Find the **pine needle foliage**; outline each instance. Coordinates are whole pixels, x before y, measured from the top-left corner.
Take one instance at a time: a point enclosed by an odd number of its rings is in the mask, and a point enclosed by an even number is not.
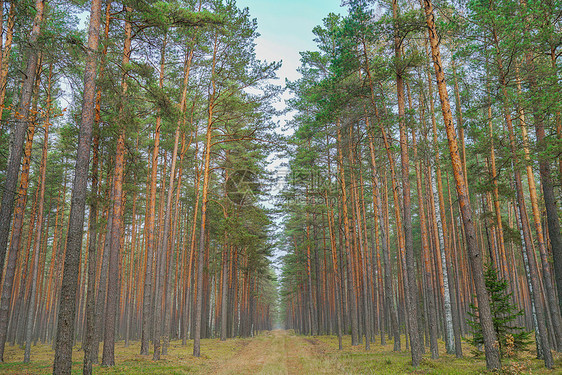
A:
[[[523,315],[523,311],[519,309],[516,305],[512,303],[512,293],[508,293],[508,284],[507,280],[500,278],[497,271],[492,265],[487,265],[485,273],[485,284],[489,295],[494,328],[497,334],[500,353],[502,357],[510,357],[518,351],[525,350],[530,343],[530,332],[525,331],[523,327],[516,326],[514,323],[517,318]],[[483,347],[484,344],[477,306],[471,303],[468,313],[470,317],[467,321],[470,327],[471,338],[465,340],[474,347],[473,354],[476,356],[482,353],[479,349]]]

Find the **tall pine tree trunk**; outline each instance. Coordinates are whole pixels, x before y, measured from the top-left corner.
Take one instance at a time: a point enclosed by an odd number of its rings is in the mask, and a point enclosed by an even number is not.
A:
[[[92,375],[92,364],[98,362],[98,357],[99,345],[96,332],[96,286],[99,287],[96,283],[97,259],[98,235],[98,207],[99,173],[99,127],[101,120],[101,90],[98,89],[95,101],[95,113],[93,133],[93,145],[92,167],[91,198],[89,210],[89,223],[88,266],[88,286],[86,300],[86,324],[83,342],[84,356],[83,371],[84,375]],[[111,0],[106,3],[104,39],[108,40],[110,22]],[[107,55],[107,42],[103,49],[102,60]],[[100,67],[100,77],[103,73],[103,63]]]
[[[147,219],[147,225],[146,234],[147,234],[145,258],[145,274],[143,296],[141,343],[140,355],[149,355],[149,341],[151,337],[152,317],[153,310],[152,299],[152,282],[153,276],[152,272],[155,249],[155,226],[156,204],[156,192],[157,176],[158,158],[160,142],[160,133],[162,120],[159,113],[156,120],[156,124],[154,134],[154,143],[152,155],[149,188],[149,192],[146,205],[147,209],[146,215]],[[161,49],[159,88],[163,88],[165,61],[165,56],[167,40],[168,39],[164,38]]]
[[[562,324],[561,319],[556,302],[557,297],[554,288],[554,283],[548,258],[546,242],[544,236],[540,213],[536,188],[535,179],[530,158],[530,152],[524,111],[520,108],[519,115],[521,126],[525,156],[526,168],[528,185],[534,224],[536,231],[536,236],[542,267],[544,282],[544,288],[546,292],[546,298],[545,303],[550,312],[554,337],[554,346],[558,351],[562,351]],[[521,95],[521,87],[519,77],[517,81],[519,95]]]
[[[413,149],[415,161],[416,180],[420,222],[420,233],[422,244],[422,255],[424,275],[426,282],[425,300],[424,301],[427,305],[428,314],[427,319],[429,327],[430,345],[431,355],[432,359],[437,359],[439,356],[437,338],[437,314],[435,306],[435,292],[433,286],[431,261],[429,245],[429,238],[428,227],[426,221],[424,203],[424,198],[422,188],[422,177],[421,162],[418,158],[415,131],[412,129],[412,135]]]
[[[483,334],[487,366],[488,370],[499,369],[501,365],[499,351],[497,345],[497,337],[493,327],[490,305],[484,281],[482,258],[476,239],[476,234],[469,199],[457,143],[450,105],[440,53],[439,41],[435,24],[435,17],[431,0],[424,0],[424,4],[432,55],[445,126],[459,203],[466,236],[467,250],[468,250],[474,284],[478,301],[480,322]]]
[[[214,112],[216,88],[215,78],[211,77],[211,84],[207,123],[206,131],[203,173],[201,216],[200,233],[197,263],[197,293],[195,307],[195,317],[194,340],[193,356],[200,357],[200,344],[203,319],[203,287],[204,255],[206,242],[205,240],[206,234],[205,230],[207,219],[207,210],[209,183],[211,170],[210,169],[210,163],[214,117]],[[214,76],[217,60],[218,36],[215,32],[212,65],[212,73]]]
[[[452,289],[453,277],[451,257],[451,248],[448,233],[442,182],[441,163],[437,134],[437,125],[433,92],[433,81],[431,77],[431,71],[427,70],[429,99],[433,138],[433,146],[435,154],[435,172],[436,186],[430,181],[431,191],[432,189],[433,211],[436,213],[435,218],[434,230],[439,243],[439,255],[436,256],[441,258],[441,263],[443,278],[443,302],[444,308],[446,349],[449,354],[455,352],[457,358],[462,358],[462,352],[460,318],[458,312],[456,300],[453,297]],[[431,181],[432,175],[430,170],[428,170],[428,176]],[[426,54],[430,57],[426,41]]]
[[[95,86],[97,62],[96,56],[98,47],[101,10],[101,0],[93,0],[91,6],[86,68],[84,75],[84,95],[82,107],[82,114],[78,144],[70,212],[64,264],[64,270],[60,296],[58,322],[55,349],[55,356],[53,374],[71,374],[72,358],[72,348],[74,341],[74,327],[76,311],[76,296],[78,288],[78,278],[86,198],[90,151],[94,118],[95,95],[96,91]]]
[[[35,4],[36,14],[34,18],[32,30],[26,45],[28,54],[26,62],[26,66],[21,93],[19,99],[17,110],[14,115],[14,124],[11,132],[10,145],[10,150],[3,189],[2,200],[0,206],[0,279],[2,279],[10,231],[10,226],[12,219],[14,202],[16,193],[25,139],[27,130],[30,120],[30,111],[31,101],[38,63],[40,46],[38,44],[43,20],[44,6],[44,0],[37,0]],[[3,361],[3,353],[0,353],[0,361]]]
[[[7,78],[9,70],[11,52],[13,37],[15,22],[16,6],[17,2],[13,0],[10,3],[10,11],[9,11],[6,29],[6,36],[1,55],[0,76],[0,120],[1,120],[4,108],[5,102],[5,98],[7,82]],[[0,121],[0,131],[3,127],[3,122]],[[0,46],[3,44],[0,42]]]
[[[102,366],[115,366],[114,352],[117,312],[120,295],[119,259],[121,247],[122,221],[124,198],[123,184],[125,163],[125,136],[124,102],[127,92],[127,74],[122,75],[121,91],[122,101],[119,105],[119,134],[116,147],[113,181],[113,188],[114,204],[112,208],[113,216],[110,241],[107,298],[107,303],[105,311],[105,321],[104,340],[102,360]],[[125,6],[125,37],[122,64],[123,68],[130,62],[131,49],[131,42],[132,26],[129,18],[132,8]]]
[[[167,254],[172,251],[172,245],[169,240],[172,215],[172,207],[177,156],[180,132],[180,122],[175,130],[174,147],[172,157],[172,162],[170,172],[170,178],[166,203],[164,225],[160,248],[162,253],[161,258],[160,269],[156,276],[156,286],[154,328],[154,340],[153,338],[154,347],[153,360],[160,360],[160,337],[162,333],[162,321],[163,313],[162,308],[163,290],[167,279],[165,270],[166,268],[166,258],[172,258],[174,254]]]
[[[405,252],[405,269],[403,273],[404,292],[407,311],[406,316],[408,323],[410,342],[412,364],[415,368],[420,364],[422,351],[423,350],[419,335],[418,324],[418,291],[414,256],[412,226],[411,207],[411,194],[409,174],[408,138],[406,133],[405,112],[404,87],[401,48],[401,42],[398,34],[398,30],[395,30],[394,47],[395,57],[397,64],[396,78],[399,119],[402,183],[403,202],[402,203],[403,224]],[[393,0],[393,16],[396,21],[398,18],[398,5],[397,0]]]
[[[498,71],[501,90],[503,97],[503,111],[508,131],[510,148],[515,182],[518,216],[521,223],[521,230],[527,255],[529,272],[527,274],[531,292],[531,298],[536,310],[537,338],[537,351],[544,360],[546,368],[552,368],[553,361],[548,340],[544,307],[541,296],[541,291],[540,282],[538,279],[538,269],[535,257],[532,253],[533,245],[529,230],[529,223],[526,209],[525,200],[520,171],[519,172],[517,149],[511,114],[508,105],[508,100],[507,83],[505,79],[505,74],[502,61],[499,55],[500,51],[496,32],[493,30],[494,41],[498,56]]]
[[[14,212],[14,218],[12,226],[11,240],[9,248],[8,258],[0,302],[0,358],[3,358],[6,340],[8,335],[8,325],[11,315],[9,310],[11,305],[15,307],[16,301],[12,302],[12,294],[17,295],[17,293],[13,293],[14,279],[16,272],[16,265],[21,246],[24,222],[24,213],[27,202],[27,195],[29,184],[29,178],[31,162],[31,156],[33,140],[36,128],[36,117],[33,113],[31,116],[31,125],[27,128],[20,182],[18,188],[18,197],[16,201]],[[34,95],[32,109],[35,114],[37,111],[37,105],[39,94],[41,63],[39,63],[38,70],[34,75],[36,79],[33,91]],[[25,266],[29,263],[25,261]],[[26,284],[23,281],[22,286]]]
[[[386,308],[390,315],[392,333],[394,337],[394,351],[400,351],[400,336],[398,322],[398,314],[396,305],[393,294],[393,286],[391,270],[390,257],[387,240],[385,234],[386,230],[381,230],[381,239],[384,276],[384,291]],[[372,177],[374,206],[379,208],[379,218],[375,216],[375,220],[380,219],[381,227],[384,222],[380,201],[380,196],[374,192],[378,191],[378,184],[376,174],[376,163],[374,149],[374,138],[373,129],[369,129],[369,125],[367,121],[367,127],[372,168]],[[363,40],[363,53],[365,60],[366,72],[369,83],[371,103],[375,111],[376,120],[381,121],[376,104],[373,78],[369,68],[370,64],[365,43]],[[388,151],[386,137],[381,123],[381,131],[385,140],[385,147]],[[389,160],[392,171],[394,167],[393,160]],[[374,209],[375,213],[378,210]]]
[[[341,201],[344,226],[345,248],[346,263],[348,299],[350,303],[349,311],[350,311],[351,334],[352,338],[352,346],[358,345],[358,321],[356,297],[356,287],[355,279],[353,275],[353,266],[351,240],[349,230],[350,226],[348,214],[347,201],[347,190],[346,186],[343,159],[343,146],[341,134],[341,125],[339,117],[337,123],[338,158],[338,166],[341,183]]]
[[[357,163],[353,150],[353,146],[348,148],[350,165],[350,184],[352,207],[352,216],[355,220],[354,231],[358,231],[357,236],[356,246],[359,250],[359,259],[356,272],[361,275],[357,279],[357,284],[362,286],[360,299],[363,305],[362,317],[363,321],[363,326],[365,337],[365,349],[370,350],[371,332],[371,322],[369,308],[369,300],[367,284],[367,280],[365,248],[365,243],[363,238],[362,217],[359,201],[357,183],[353,169]],[[354,145],[353,126],[349,126],[349,141]]]
[[[44,141],[42,149],[42,154],[40,170],[40,176],[39,187],[40,191],[38,195],[39,204],[38,211],[37,226],[33,246],[34,252],[32,264],[31,289],[31,293],[25,328],[26,329],[24,363],[29,363],[33,328],[35,321],[35,302],[37,293],[38,273],[41,244],[42,227],[43,225],[46,172],[48,149],[48,142],[50,121],[51,101],[52,73],[53,67],[52,62],[49,67],[49,72],[47,88],[47,106],[46,117],[44,123]]]

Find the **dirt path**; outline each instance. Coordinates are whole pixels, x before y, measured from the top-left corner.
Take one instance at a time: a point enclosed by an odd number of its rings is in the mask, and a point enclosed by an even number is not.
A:
[[[315,374],[336,374],[341,373],[333,359],[323,356],[320,350],[316,348],[313,340],[307,339],[290,334],[286,331],[278,330],[254,338],[228,361],[222,364],[215,374],[219,375],[234,374]]]

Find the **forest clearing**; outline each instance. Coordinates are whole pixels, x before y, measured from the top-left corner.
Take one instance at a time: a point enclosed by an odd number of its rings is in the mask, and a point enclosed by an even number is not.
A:
[[[0,9],[0,373],[52,373],[56,375],[120,373],[282,374],[447,373],[549,374],[562,372],[562,210],[562,0],[3,0]]]
[[[160,374],[172,375],[195,374],[236,375],[256,374],[267,375],[278,375],[285,374],[296,375],[379,374],[383,375],[420,374],[445,374],[470,375],[486,373],[486,365],[483,358],[456,359],[452,355],[433,360],[426,355],[418,369],[414,369],[411,365],[408,352],[393,352],[392,343],[385,346],[376,345],[370,352],[361,347],[351,347],[351,336],[344,337],[345,348],[342,352],[338,350],[337,338],[333,336],[322,336],[312,337],[298,336],[288,331],[275,330],[264,332],[252,338],[239,338],[222,342],[216,339],[203,339],[206,354],[199,358],[191,356],[192,345],[182,346],[180,342],[171,341],[169,354],[162,361],[156,362],[138,353],[139,343],[134,343],[125,348],[120,342],[116,347],[118,365],[112,368],[94,367],[95,374]],[[21,358],[22,350],[18,348],[9,348],[6,352],[6,363],[0,365],[0,373],[10,375],[27,374],[31,375],[50,374],[52,366],[51,359],[53,352],[50,347],[43,345],[38,348],[37,360],[30,364],[24,364],[16,358]],[[546,369],[531,353],[524,353],[519,356],[504,363],[504,374],[550,374],[555,372]],[[73,363],[73,373],[80,373],[82,366],[82,355],[77,350]],[[557,367],[562,365],[562,356],[557,354],[555,360]]]

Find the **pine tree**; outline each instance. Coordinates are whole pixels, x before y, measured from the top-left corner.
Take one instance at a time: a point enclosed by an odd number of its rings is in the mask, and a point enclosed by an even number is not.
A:
[[[498,272],[492,265],[487,265],[485,273],[485,284],[489,295],[494,329],[498,338],[500,354],[502,357],[509,356],[515,351],[525,350],[530,343],[529,338],[530,332],[525,331],[523,327],[519,327],[513,324],[518,317],[523,315],[523,310],[518,309],[516,305],[512,303],[512,293],[508,293],[508,284],[507,280],[499,277]],[[467,321],[470,327],[471,338],[465,340],[479,349],[484,343],[478,315],[478,309],[472,302],[469,307],[473,310],[468,312],[471,318]],[[481,353],[477,350],[473,350],[476,355]]]

